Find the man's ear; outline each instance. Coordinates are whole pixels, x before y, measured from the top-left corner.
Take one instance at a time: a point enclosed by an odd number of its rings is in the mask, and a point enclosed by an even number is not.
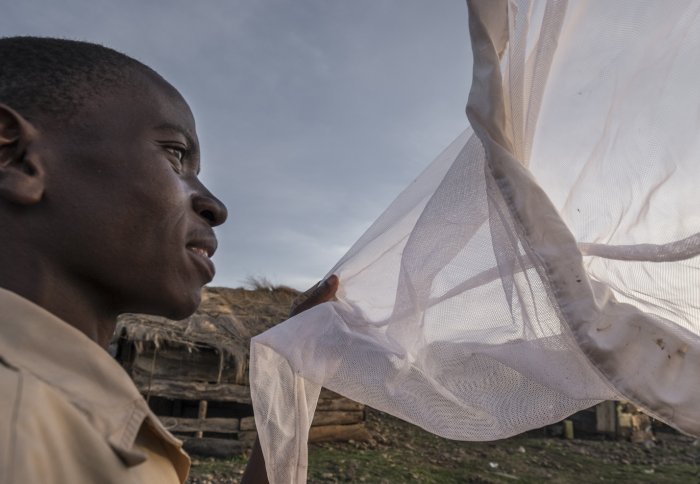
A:
[[[43,198],[44,188],[44,171],[40,161],[35,153],[31,153],[29,148],[37,135],[37,131],[32,124],[11,108],[0,103],[0,198],[12,203],[22,205],[30,205],[38,203]]]

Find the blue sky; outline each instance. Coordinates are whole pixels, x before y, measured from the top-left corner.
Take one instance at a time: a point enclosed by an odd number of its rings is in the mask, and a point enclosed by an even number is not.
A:
[[[214,259],[218,269],[213,285],[241,286],[249,276],[265,277],[271,281],[303,289],[324,275],[405,186],[467,126],[465,108],[471,77],[471,56],[468,38],[466,6],[464,0],[217,0],[183,1],[27,0],[5,4],[0,21],[0,35],[40,35],[65,37],[102,43],[139,59],[155,69],[180,90],[193,108],[202,147],[202,180],[229,207],[229,221],[217,231],[221,245]]]

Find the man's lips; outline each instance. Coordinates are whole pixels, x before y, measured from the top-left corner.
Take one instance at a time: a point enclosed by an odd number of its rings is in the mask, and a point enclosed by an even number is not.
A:
[[[200,247],[196,246],[188,245],[187,248],[189,250],[204,257],[210,258],[211,256],[209,251],[205,248]]]
[[[187,249],[197,254],[207,258],[211,258],[214,254],[217,248],[217,239],[213,236],[207,236],[205,237],[200,237],[194,238],[189,241],[186,246]]]
[[[215,237],[211,236],[193,238],[187,243],[186,248],[193,256],[205,273],[210,282],[213,278],[215,273],[215,269],[214,265],[210,259],[217,249],[217,241]]]

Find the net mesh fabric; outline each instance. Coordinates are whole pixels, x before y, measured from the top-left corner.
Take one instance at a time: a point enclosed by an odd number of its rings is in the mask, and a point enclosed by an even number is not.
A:
[[[625,398],[685,432],[700,434],[700,390],[694,383],[700,363],[700,204],[691,184],[700,179],[699,94],[692,68],[700,62],[700,7],[692,2],[665,3],[648,1],[591,2],[487,0],[469,2],[469,24],[474,54],[474,76],[467,110],[470,126],[399,196],[331,271],[341,278],[337,301],[312,308],[254,339],[251,346],[251,388],[259,433],[271,482],[305,482],[308,430],[321,386],[404,419],[437,434],[453,439],[484,440],[501,438],[553,422],[604,399]]]

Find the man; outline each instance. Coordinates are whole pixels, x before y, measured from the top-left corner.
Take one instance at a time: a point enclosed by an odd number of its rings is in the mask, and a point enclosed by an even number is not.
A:
[[[212,228],[225,222],[227,210],[198,180],[200,163],[194,119],[186,102],[170,84],[148,67],[111,49],[83,42],[27,37],[0,39],[0,389],[0,483],[137,483],[184,482],[190,465],[178,441],[163,428],[127,376],[105,350],[119,314],[126,312],[150,313],[176,319],[187,317],[199,304],[201,287],[215,276],[211,258],[217,246]],[[302,306],[307,307],[333,296],[334,284],[319,288]],[[262,456],[254,456],[250,479],[264,479]]]

